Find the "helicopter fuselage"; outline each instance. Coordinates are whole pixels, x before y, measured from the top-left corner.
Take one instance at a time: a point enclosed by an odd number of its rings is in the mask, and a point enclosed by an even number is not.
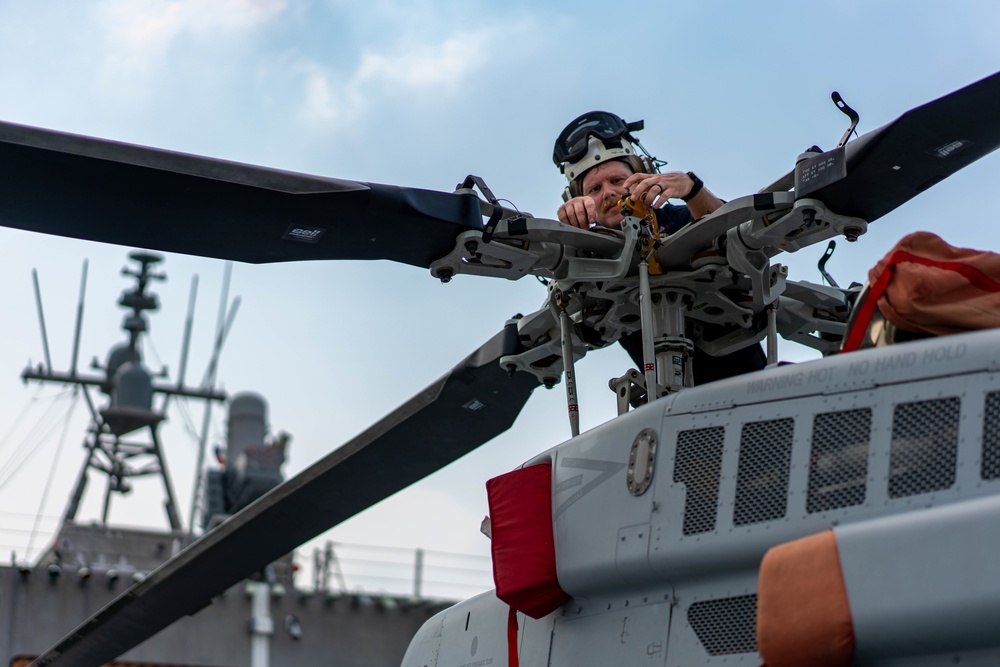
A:
[[[645,665],[760,664],[757,641],[759,572],[762,559],[770,548],[832,529],[852,621],[855,664],[998,664],[994,630],[1000,620],[1000,536],[994,528],[1000,516],[1000,334],[996,330],[931,339],[782,366],[697,387],[655,401],[551,449],[524,465],[546,463],[552,467],[551,506],[537,509],[552,512],[558,582],[572,599],[540,621],[518,614],[517,656],[521,665],[641,664]],[[508,664],[508,606],[488,592],[440,613],[425,624],[410,646],[402,667]],[[637,495],[627,481],[630,452],[642,432],[653,432],[656,444],[649,487]]]

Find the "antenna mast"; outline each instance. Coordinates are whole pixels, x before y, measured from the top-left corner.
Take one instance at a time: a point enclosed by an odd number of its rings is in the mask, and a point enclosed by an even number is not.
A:
[[[125,494],[131,490],[130,477],[158,475],[164,486],[167,519],[172,530],[182,531],[172,484],[159,439],[158,427],[165,415],[153,409],[153,398],[156,393],[197,398],[209,401],[225,401],[225,394],[208,388],[187,388],[180,379],[176,384],[158,384],[142,362],[140,339],[149,330],[145,312],[159,309],[157,296],[147,290],[152,280],[165,280],[164,274],[154,272],[152,267],[163,259],[160,255],[138,251],[130,254],[129,258],[139,264],[138,268],[125,267],[121,274],[135,278],[136,286],[122,293],[119,304],[130,311],[124,319],[123,328],[129,336],[127,342],[112,348],[104,365],[95,361],[91,367],[103,371],[103,375],[80,374],[76,371],[87,271],[86,262],[83,270],[73,346],[72,363],[69,372],[56,372],[51,368],[43,319],[41,319],[46,352],[47,368],[26,368],[21,379],[77,385],[81,388],[90,407],[93,420],[85,446],[87,453],[63,518],[64,524],[75,519],[92,470],[107,477],[101,523],[107,523],[113,493]],[[89,392],[94,386],[109,397],[109,405],[99,410],[95,408]],[[41,298],[35,273],[36,297],[41,318]],[[141,439],[132,434],[147,432],[147,439]]]

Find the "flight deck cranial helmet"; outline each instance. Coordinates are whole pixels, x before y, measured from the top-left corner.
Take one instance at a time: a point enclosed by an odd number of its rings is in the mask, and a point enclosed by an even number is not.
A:
[[[555,142],[553,160],[567,179],[569,183],[563,194],[563,199],[567,201],[573,197],[582,195],[582,178],[585,172],[597,165],[612,160],[624,160],[635,173],[658,173],[658,167],[663,163],[650,156],[632,133],[643,129],[643,120],[627,123],[615,114],[601,111],[593,111],[580,116],[564,128]]]

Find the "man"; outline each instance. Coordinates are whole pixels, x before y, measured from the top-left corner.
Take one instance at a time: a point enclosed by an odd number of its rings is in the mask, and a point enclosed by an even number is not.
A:
[[[649,201],[651,208],[660,209],[659,215],[668,218],[668,233],[672,233],[686,224],[718,209],[724,203],[702,185],[693,173],[674,172],[662,174],[636,173],[627,161],[619,159],[610,159],[589,168],[579,180],[582,194],[566,201],[558,210],[558,220],[585,230],[594,224],[613,229],[620,229],[623,219],[617,204],[627,190],[635,200]],[[669,204],[668,199],[681,199],[687,203],[686,207]]]
[[[562,222],[585,230],[595,225],[612,229],[620,229],[624,218],[617,205],[627,190],[633,200],[643,201],[655,210],[660,227],[669,234],[719,208],[725,203],[709,191],[693,172],[657,173],[661,163],[647,153],[632,133],[642,129],[643,122],[625,123],[618,115],[597,111],[579,116],[561,132],[555,143],[552,159],[569,181],[556,216]],[[722,357],[713,357],[695,347],[693,361],[695,385],[764,368],[767,358],[757,343]],[[641,331],[623,336],[621,343],[639,368],[643,368]],[[669,199],[681,199],[687,206],[669,204]]]

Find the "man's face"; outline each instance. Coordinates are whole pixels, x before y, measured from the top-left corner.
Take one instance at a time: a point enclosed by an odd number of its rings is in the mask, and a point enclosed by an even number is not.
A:
[[[599,225],[614,229],[621,228],[623,217],[618,208],[618,202],[625,193],[624,183],[634,171],[624,162],[619,160],[613,160],[593,167],[584,174],[582,182],[582,194],[593,199],[597,207],[596,221]]]

